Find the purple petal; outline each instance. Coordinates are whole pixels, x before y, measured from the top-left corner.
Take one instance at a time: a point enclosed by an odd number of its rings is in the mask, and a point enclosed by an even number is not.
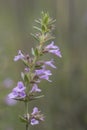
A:
[[[54,45],[54,41],[53,40],[50,44],[45,47],[45,49],[49,49],[47,50],[52,49],[58,49],[58,46]]]
[[[18,86],[14,88],[13,91],[20,92],[24,91],[26,89],[24,88],[19,88]]]
[[[33,92],[41,92],[41,89],[38,88],[37,84],[34,84],[30,92],[32,93]]]
[[[46,75],[52,75],[51,71],[49,70],[45,70],[44,73]]]
[[[21,92],[20,92],[18,96],[19,98],[23,98],[26,97],[26,93],[23,91]]]
[[[24,90],[26,89],[26,86],[25,88],[23,84],[20,80],[17,84],[18,85],[14,88],[13,88],[12,92],[7,96],[10,98],[15,98],[13,99],[18,98],[23,98],[27,95],[26,94]]]
[[[18,55],[14,57],[14,61],[17,61],[24,58],[24,56],[21,52],[21,50],[19,50],[18,53]]]
[[[54,63],[53,59],[50,61],[46,61],[43,63],[53,68],[57,68],[56,67],[53,63]]]
[[[39,108],[35,107],[33,109],[32,115],[37,114],[38,113],[38,109]]]
[[[19,94],[15,91],[14,91],[8,95],[8,98],[13,99],[17,97],[18,95]]]
[[[20,92],[24,91],[26,88],[22,82],[20,80],[17,84],[17,85],[13,90],[13,91]]]
[[[52,75],[51,71],[49,70],[41,69],[39,70],[35,70],[35,74],[39,76],[40,75],[45,75],[43,74],[48,75]]]
[[[29,124],[34,125],[40,124],[39,123],[39,121],[33,118],[32,120],[31,118],[31,123]]]
[[[43,75],[38,78],[43,79],[44,79],[50,82],[51,82],[53,81],[49,80],[49,76],[47,75]]]
[[[54,54],[61,58],[62,57],[61,53],[59,49],[55,50],[49,50],[49,52]]]
[[[39,69],[41,70],[35,70],[35,74],[38,75],[42,75],[44,73],[44,69]]]
[[[17,87],[20,89],[24,88],[25,90],[25,87],[23,83],[24,82],[19,81],[17,84]]]

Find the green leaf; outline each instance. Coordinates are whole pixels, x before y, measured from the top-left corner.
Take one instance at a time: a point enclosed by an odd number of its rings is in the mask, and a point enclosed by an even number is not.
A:
[[[51,20],[53,19],[51,19],[49,22],[49,24],[52,24],[56,22],[56,19]]]
[[[31,36],[38,41],[39,41],[39,39],[36,35],[31,33]]]
[[[21,78],[22,78],[24,82],[29,83],[29,79],[27,75],[22,72],[21,73]]]
[[[45,96],[43,95],[37,96],[35,97],[31,95],[30,94],[30,98],[29,101],[36,100],[41,98]]]
[[[25,66],[26,65],[28,67],[29,67],[29,63],[25,60],[22,60]]]
[[[31,50],[33,56],[35,56],[35,52],[33,48]]]
[[[38,20],[35,20],[36,23],[40,24],[42,23]]]
[[[25,119],[23,116],[19,115],[19,118],[21,122],[26,123],[27,123],[26,117]]]
[[[21,72],[21,77],[24,81],[24,74],[25,73]]]
[[[36,47],[35,52],[35,56],[38,56],[38,49]]]
[[[44,95],[39,95],[41,96],[34,97],[34,99],[38,99],[44,97]]]
[[[37,56],[38,56],[38,49],[36,47],[34,51],[33,47],[32,49],[31,52],[32,50],[32,55]]]
[[[25,73],[24,77],[24,81],[27,83],[29,83],[29,79],[27,75]]]
[[[33,28],[41,32],[41,29],[39,27],[35,26],[33,26]]]

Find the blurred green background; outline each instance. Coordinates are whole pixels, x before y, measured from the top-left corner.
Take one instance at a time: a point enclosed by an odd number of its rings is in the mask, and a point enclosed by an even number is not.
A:
[[[38,106],[42,111],[46,117],[45,118],[45,122],[33,127],[30,125],[30,130],[70,130],[87,130],[87,56],[87,0],[0,0],[0,69],[0,126],[0,130],[25,130],[25,125],[19,122],[18,115],[24,114],[24,106],[21,102],[11,106],[7,104],[6,98],[7,94],[11,92],[12,89],[16,84],[18,80],[21,80],[20,73],[23,69],[22,63],[13,61],[14,56],[17,55],[17,50],[21,49],[26,53],[30,52],[30,48],[35,46],[35,41],[29,34],[34,31],[32,27],[35,23],[34,20],[39,18],[41,11],[48,11],[51,17],[56,18],[57,22],[56,23],[56,28],[54,32],[56,37],[55,42],[60,48],[62,53],[62,59],[59,59],[54,56],[56,63],[54,63],[58,66],[57,70],[52,70],[53,74],[51,78],[53,81],[51,84],[45,81],[40,85],[43,90],[45,97],[40,99],[36,102],[30,103],[30,112],[34,106]],[[51,58],[51,54],[50,57]]]

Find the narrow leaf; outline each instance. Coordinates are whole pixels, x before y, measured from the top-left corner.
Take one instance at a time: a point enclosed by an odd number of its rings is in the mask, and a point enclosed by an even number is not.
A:
[[[27,121],[23,116],[19,115],[19,118],[21,122],[26,123],[27,123]]]
[[[33,26],[33,28],[41,32],[41,29],[39,27]]]

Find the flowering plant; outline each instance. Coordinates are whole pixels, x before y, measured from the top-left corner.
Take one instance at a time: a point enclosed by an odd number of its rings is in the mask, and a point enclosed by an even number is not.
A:
[[[42,12],[42,15],[40,19],[34,21],[40,26],[34,26],[34,30],[35,29],[39,32],[37,32],[34,34],[31,35],[38,41],[38,43],[36,47],[31,49],[32,57],[31,55],[31,58],[29,54],[23,54],[21,50],[18,51],[18,55],[14,57],[14,61],[16,61],[21,60],[24,64],[25,65],[24,72],[21,73],[21,75],[22,81],[18,81],[17,85],[8,96],[10,99],[14,99],[15,100],[24,102],[25,104],[26,113],[22,116],[19,117],[22,122],[25,122],[26,126],[26,130],[30,129],[29,128],[29,125],[34,125],[38,124],[42,121],[44,121],[44,117],[42,113],[38,109],[37,107],[34,107],[32,112],[30,114],[29,111],[29,102],[37,99],[43,97],[43,95],[36,96],[38,95],[36,94],[41,92],[41,89],[39,88],[39,84],[42,80],[46,80],[49,82],[53,82],[50,80],[50,76],[52,75],[51,71],[46,68],[48,66],[54,68],[56,68],[55,64],[54,66],[54,61],[53,59],[46,61],[41,59],[43,55],[49,54],[50,53],[55,55],[61,58],[62,57],[61,54],[59,47],[56,45],[55,46],[53,39],[55,38],[52,36],[52,32],[55,26],[54,25],[55,20],[51,19],[48,13],[46,13]],[[48,42],[51,41],[50,43]],[[48,43],[50,44],[47,44]]]

